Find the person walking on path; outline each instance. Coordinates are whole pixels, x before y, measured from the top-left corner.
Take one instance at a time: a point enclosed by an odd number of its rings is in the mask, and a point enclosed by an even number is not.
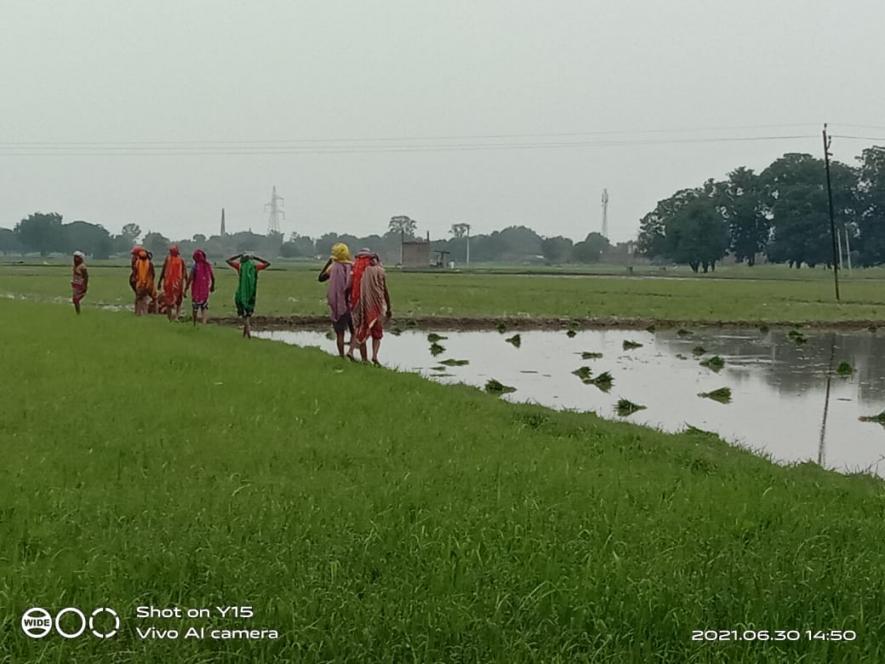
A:
[[[73,263],[71,284],[72,292],[72,300],[75,310],[78,315],[81,313],[81,302],[87,293],[88,287],[88,271],[85,262],[85,256],[83,252],[76,250],[73,254]]]
[[[350,299],[350,306],[353,321],[359,304],[361,283],[363,274],[366,268],[370,265],[373,260],[381,261],[376,253],[367,248],[362,248],[355,256],[353,263],[351,274]],[[356,346],[355,332],[351,337],[350,347],[346,357],[353,360],[353,351]],[[365,344],[359,346],[361,357],[364,362],[368,361],[367,350]]]
[[[228,258],[226,263],[238,272],[238,284],[235,296],[235,302],[238,316],[243,319],[243,338],[251,338],[251,318],[254,313],[257,291],[258,272],[263,270],[270,266],[270,262],[248,253],[243,253]]]
[[[207,323],[209,295],[215,290],[215,281],[211,263],[207,259],[205,252],[201,249],[196,249],[193,254],[194,263],[189,274],[185,288],[185,293],[190,289],[192,308],[193,325],[196,326],[198,314],[203,324]]]
[[[392,308],[384,269],[377,255],[371,254],[368,265],[361,273],[359,281],[359,298],[353,310],[353,319],[355,331],[348,354],[349,359],[353,360],[354,347],[359,347],[363,360],[366,360],[367,352],[366,343],[370,337],[372,341],[372,362],[376,365],[380,364],[378,356],[383,335],[383,322],[392,318]]]
[[[155,270],[148,251],[142,248],[137,253],[135,259],[132,263],[132,273],[130,278],[135,294],[135,313],[138,317],[147,313],[151,302],[156,299],[156,291],[154,283],[155,275]]]
[[[354,330],[351,317],[350,298],[352,261],[349,249],[345,243],[336,243],[332,248],[330,257],[318,276],[318,281],[323,282],[328,281],[327,298],[333,329],[336,335],[336,341],[339,357],[345,357],[345,332],[349,331],[352,339]]]
[[[185,293],[186,277],[186,266],[184,260],[180,255],[179,248],[175,243],[169,247],[169,255],[165,258],[158,281],[158,289],[163,291],[167,316],[170,321],[178,320],[182,301]]]

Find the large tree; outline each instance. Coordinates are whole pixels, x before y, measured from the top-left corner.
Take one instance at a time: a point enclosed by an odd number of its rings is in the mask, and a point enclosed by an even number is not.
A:
[[[398,215],[390,218],[388,225],[388,233],[401,235],[408,239],[414,238],[417,230],[417,221],[405,215]]]
[[[559,263],[566,262],[570,256],[573,244],[572,240],[561,236],[546,238],[541,242],[541,252],[547,262],[552,263]]]
[[[681,189],[668,198],[658,202],[655,209],[645,215],[640,221],[640,229],[637,242],[639,253],[650,258],[664,258],[667,250],[666,235],[666,224],[678,210],[697,198],[698,189]]]
[[[14,231],[19,241],[26,251],[38,251],[42,257],[54,251],[65,251],[66,247],[62,222],[62,215],[55,213],[49,213],[35,212],[19,222],[15,227]]]
[[[861,265],[873,265],[885,262],[885,147],[873,147],[864,150],[859,158],[860,164],[858,183],[859,212],[857,219],[857,226],[861,243],[859,254]]]
[[[120,237],[126,240],[130,245],[134,245],[138,240],[141,234],[141,228],[136,224],[131,222],[124,225],[121,230]]]
[[[683,206],[667,221],[666,230],[665,255],[674,262],[688,264],[695,273],[701,268],[705,273],[710,269],[715,269],[715,263],[727,254],[729,239],[728,227],[715,198],[699,194],[697,198]]]
[[[103,226],[82,221],[76,221],[62,226],[64,232],[66,249],[70,251],[79,250],[100,259],[108,258],[113,248],[113,244],[111,236]]]
[[[770,223],[765,214],[762,188],[758,176],[750,169],[740,167],[728,174],[728,179],[721,185],[720,202],[722,212],[729,225],[730,239],[730,250],[738,262],[746,261],[748,265],[754,266],[757,254],[765,251],[770,235]]]
[[[468,236],[471,227],[470,224],[464,223],[457,223],[452,225],[449,232],[454,239],[458,239],[463,238]]]
[[[825,169],[823,161],[808,154],[789,153],[778,159],[760,174],[760,180],[765,192],[763,199],[772,224],[772,238],[767,251],[769,259],[774,262],[786,262],[791,266],[800,267],[803,262],[813,267],[818,264],[832,265],[832,238],[829,219]],[[856,213],[856,171],[843,163],[831,162],[831,174],[834,205],[837,228],[853,223]]]
[[[15,232],[13,230],[5,228],[0,228],[0,253],[16,253],[21,251],[22,247]]]
[[[584,240],[573,245],[572,254],[572,260],[581,263],[591,263],[600,261],[604,252],[608,250],[611,246],[609,240],[599,232],[590,232]]]
[[[171,243],[170,239],[157,232],[148,232],[145,236],[142,243],[146,249],[157,257],[164,256],[167,252],[168,248]]]
[[[721,204],[723,184],[709,180],[700,187],[680,190],[670,198],[659,201],[655,209],[641,219],[638,243],[640,253],[653,258],[662,258],[677,263],[688,264],[693,271],[715,269],[715,263],[727,254],[729,242],[728,227]]]

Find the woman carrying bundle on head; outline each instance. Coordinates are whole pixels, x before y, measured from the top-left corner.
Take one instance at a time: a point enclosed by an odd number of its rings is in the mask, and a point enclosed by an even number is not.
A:
[[[336,340],[339,356],[344,357],[345,353],[345,343],[344,336],[346,331],[350,332],[352,338],[354,329],[352,324],[350,302],[351,274],[352,263],[349,249],[346,244],[336,243],[331,250],[331,255],[318,276],[318,281],[323,282],[328,281],[327,298],[333,329],[336,335]]]

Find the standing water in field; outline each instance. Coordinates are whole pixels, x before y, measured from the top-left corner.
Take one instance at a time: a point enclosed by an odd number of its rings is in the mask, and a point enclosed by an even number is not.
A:
[[[582,331],[570,338],[558,331],[522,331],[519,346],[509,343],[497,332],[446,332],[445,352],[434,356],[428,348],[426,332],[411,331],[385,337],[385,358],[390,367],[416,372],[443,383],[464,383],[482,388],[492,379],[517,390],[501,397],[511,401],[533,402],[553,408],[595,412],[605,418],[618,419],[618,404],[622,399],[645,406],[624,419],[674,432],[692,426],[717,433],[726,440],[769,454],[778,461],[814,461],[842,471],[866,470],[885,476],[885,426],[858,418],[875,415],[885,410],[885,335],[823,331],[805,332],[806,341],[800,344],[784,329],[765,331],[698,328],[690,335],[674,331],[644,332],[616,330]],[[317,346],[334,353],[334,346],[319,332],[272,331],[260,336],[302,346]],[[611,387],[602,389],[591,381],[608,371]],[[730,399],[702,398],[723,388],[730,389]],[[843,361],[852,367],[851,373],[836,371]],[[723,363],[707,361],[718,356]]]

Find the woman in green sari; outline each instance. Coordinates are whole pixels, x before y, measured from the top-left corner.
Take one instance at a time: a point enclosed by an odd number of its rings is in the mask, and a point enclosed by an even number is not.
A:
[[[270,262],[259,257],[247,253],[243,253],[228,258],[226,263],[238,272],[238,284],[235,296],[235,302],[238,316],[244,320],[243,338],[251,338],[251,318],[254,312],[257,290],[258,272],[270,266]]]

